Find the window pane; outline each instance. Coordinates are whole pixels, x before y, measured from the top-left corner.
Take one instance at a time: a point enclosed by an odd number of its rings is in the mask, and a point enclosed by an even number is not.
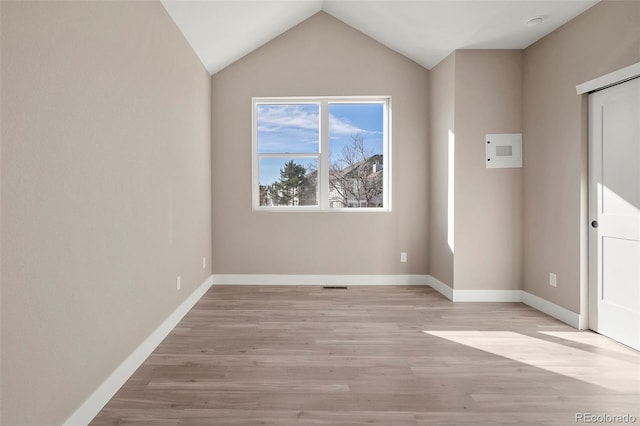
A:
[[[319,104],[257,104],[256,109],[257,141],[257,153],[319,153]]]
[[[318,193],[317,170],[318,158],[280,157],[276,158],[271,157],[267,158],[261,157],[259,161],[259,206],[317,206]]]
[[[329,161],[330,173],[329,206],[333,208],[368,207],[383,207],[383,187],[384,117],[384,103],[328,103],[329,119]]]

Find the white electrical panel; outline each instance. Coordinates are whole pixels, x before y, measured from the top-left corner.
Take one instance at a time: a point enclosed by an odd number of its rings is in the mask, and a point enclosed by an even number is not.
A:
[[[485,142],[486,148],[486,168],[522,168],[522,134],[486,134]]]

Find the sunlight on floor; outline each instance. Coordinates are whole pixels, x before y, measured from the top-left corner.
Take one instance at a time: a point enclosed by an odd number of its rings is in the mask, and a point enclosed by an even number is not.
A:
[[[444,339],[533,366],[538,368],[617,391],[624,392],[640,392],[640,362],[630,362],[540,339],[510,331],[432,331],[424,330],[423,333]],[[589,344],[594,345],[592,340]]]
[[[602,336],[594,332],[586,332],[582,331],[568,332],[542,331],[538,333],[563,339],[584,345],[588,345],[597,348],[604,349],[618,353],[633,356],[635,355],[638,363],[640,363],[640,353],[613,340]]]

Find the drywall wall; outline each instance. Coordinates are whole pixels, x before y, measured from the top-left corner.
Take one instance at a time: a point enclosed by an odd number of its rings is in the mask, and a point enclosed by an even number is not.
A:
[[[520,290],[522,283],[522,216],[523,210],[522,169],[486,169],[485,164],[485,133],[522,133],[522,89],[523,55],[521,50],[457,50],[430,71],[430,116],[431,120],[430,159],[430,254],[429,269],[431,275],[456,290]]]
[[[497,169],[487,169],[485,165],[485,135],[489,133],[522,133],[522,89],[523,59],[521,50],[457,50],[455,54],[455,241],[454,289],[477,289],[510,290],[520,289],[522,284],[522,244],[523,186],[521,168]]]
[[[453,165],[453,158],[449,158],[450,144],[453,144],[455,111],[455,64],[456,53],[454,52],[429,71],[429,79],[430,95],[429,99],[430,129],[429,176],[430,189],[429,197],[429,274],[450,287],[454,286],[454,219],[453,215],[454,199],[454,174],[455,168],[449,169]]]
[[[524,55],[524,265],[524,290],[580,314],[581,302],[581,283],[587,283],[587,245],[588,219],[587,214],[588,186],[587,152],[588,146],[587,121],[587,95],[576,96],[575,85],[640,61],[640,1],[605,1],[599,3],[549,35],[526,49]],[[549,273],[557,273],[557,287],[549,287]]]
[[[213,270],[218,274],[427,274],[428,248],[428,71],[422,67],[321,11],[317,14],[213,76],[212,91]],[[252,171],[252,97],[303,96],[327,96],[390,95],[392,99],[392,211],[381,213],[328,212],[253,212],[251,199]],[[408,263],[399,263],[400,251],[408,252]]]
[[[211,259],[210,195],[210,77],[159,2],[2,2],[1,42],[2,56],[2,201],[2,416],[1,425],[62,424],[121,362],[212,272],[202,268],[202,258]],[[182,291],[176,292],[176,276],[182,277]]]
[[[0,423],[2,419],[2,391],[1,378],[3,377],[2,372],[2,316],[2,251],[2,214],[1,201],[0,202]],[[2,123],[2,104],[1,100],[3,91],[2,86],[2,73],[0,72],[0,167],[2,163],[2,133],[1,129],[3,128]],[[3,12],[2,3],[0,0],[0,26],[2,25],[2,16]],[[0,42],[0,70],[2,69],[2,43]],[[0,171],[0,201],[2,198],[2,174]],[[0,27],[0,41],[1,39],[2,32]]]

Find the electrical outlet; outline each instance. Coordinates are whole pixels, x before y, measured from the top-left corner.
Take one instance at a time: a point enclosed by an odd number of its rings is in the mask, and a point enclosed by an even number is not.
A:
[[[553,287],[557,287],[557,278],[556,274],[552,273],[550,273],[549,276],[549,285]]]
[[[176,287],[177,291],[180,291],[181,287],[181,278],[179,275],[176,280]]]
[[[400,260],[402,263],[406,263],[407,261],[407,253],[405,252],[401,252],[400,255]]]
[[[206,267],[206,257],[203,257],[202,260],[202,268],[205,269]]]

